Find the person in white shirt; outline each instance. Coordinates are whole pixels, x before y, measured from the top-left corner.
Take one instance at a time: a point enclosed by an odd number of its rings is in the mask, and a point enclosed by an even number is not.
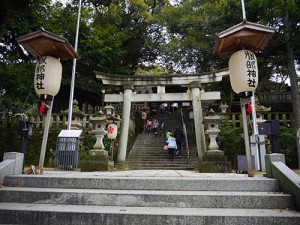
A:
[[[174,152],[176,151],[177,147],[176,140],[173,135],[172,132],[170,136],[166,141],[166,142],[168,146],[169,157],[171,161],[173,160],[174,156]]]

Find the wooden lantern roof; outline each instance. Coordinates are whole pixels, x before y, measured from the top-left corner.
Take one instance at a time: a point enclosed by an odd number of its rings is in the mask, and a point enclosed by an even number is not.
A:
[[[73,48],[69,43],[67,39],[64,38],[47,31],[43,29],[40,30],[21,37],[17,38],[16,39],[17,42],[24,47],[24,49],[37,58],[40,58],[44,56],[52,56],[57,58],[66,59],[71,59],[78,58],[77,54]]]
[[[275,32],[275,29],[269,27],[246,21],[243,22],[232,27],[218,34],[217,33],[218,39],[214,47],[213,54],[223,54],[232,53],[243,48],[252,51],[263,50],[266,45],[269,41]]]

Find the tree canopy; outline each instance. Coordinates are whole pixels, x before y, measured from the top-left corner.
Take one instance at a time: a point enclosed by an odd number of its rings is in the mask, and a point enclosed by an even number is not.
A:
[[[180,0],[176,1],[162,0],[83,0],[82,5],[79,31],[78,56],[75,86],[96,91],[101,90],[102,86],[101,82],[97,82],[94,73],[95,69],[106,73],[126,75],[130,74],[153,73],[169,74],[175,71],[184,73],[203,72],[227,68],[229,55],[221,56],[213,55],[212,51],[216,40],[216,34],[242,21],[242,13],[240,0]],[[16,42],[16,38],[38,30],[42,27],[46,30],[68,39],[72,46],[75,41],[76,24],[78,9],[78,0],[70,0],[65,2],[46,0],[0,0],[0,94],[0,111],[8,111],[19,112],[28,108],[38,100],[32,85],[35,58],[25,52]],[[260,84],[257,91],[269,90],[274,91],[286,90],[287,86],[283,81],[290,79],[293,97],[295,118],[300,117],[299,112],[299,76],[296,72],[296,68],[299,64],[300,56],[299,42],[300,36],[299,12],[300,2],[292,0],[250,0],[245,2],[248,21],[276,28],[277,32],[264,50],[257,53],[259,61],[259,74]],[[68,85],[71,80],[72,60],[63,60],[63,84]],[[300,127],[300,121],[296,121],[296,127]],[[275,81],[282,82],[279,86]]]

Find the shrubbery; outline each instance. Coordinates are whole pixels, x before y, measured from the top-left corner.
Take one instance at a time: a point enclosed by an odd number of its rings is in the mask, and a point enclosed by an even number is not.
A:
[[[297,130],[294,128],[290,128],[283,126],[280,127],[279,144],[279,152],[283,154],[285,154],[286,163],[288,167],[293,168],[291,169],[297,168],[297,158],[298,160],[297,153],[297,141],[296,136]]]
[[[232,126],[225,123],[221,123],[220,126],[220,132],[218,137],[219,147],[220,149],[224,151],[225,156],[227,156],[228,160],[233,162],[235,158],[236,155],[245,155],[245,150],[244,141],[240,135],[244,133],[243,132],[242,128],[236,127],[232,127]]]
[[[230,161],[234,162],[235,155],[245,155],[245,151],[244,140],[241,135],[243,134],[243,128],[233,127],[225,123],[221,123],[220,128],[221,132],[219,133],[218,140],[220,149],[224,151],[224,153]],[[297,168],[297,148],[296,129],[282,126],[280,128],[280,133],[278,141],[279,152],[285,155],[286,163],[288,167],[292,168]],[[268,136],[266,143],[268,143],[266,147],[268,149],[270,142]],[[272,153],[271,152],[266,153]]]

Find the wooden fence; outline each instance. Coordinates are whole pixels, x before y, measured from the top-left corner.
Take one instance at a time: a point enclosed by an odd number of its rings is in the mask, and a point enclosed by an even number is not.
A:
[[[269,121],[272,120],[279,120],[280,125],[292,125],[294,119],[292,113],[282,112],[263,112],[262,118]],[[67,125],[67,115],[57,114],[52,114],[50,127],[53,129],[66,129]],[[235,127],[240,127],[242,124],[242,117],[240,113],[227,113],[224,119],[226,123],[231,124]],[[2,128],[16,128],[19,120],[22,118],[18,117],[12,117],[7,114],[3,114],[2,119]],[[35,116],[30,116],[28,119],[29,122],[33,123],[33,128],[44,128],[46,116],[44,115],[37,115]],[[89,123],[89,118],[93,115],[89,114],[82,118],[81,122],[84,129],[92,127],[92,124]]]

